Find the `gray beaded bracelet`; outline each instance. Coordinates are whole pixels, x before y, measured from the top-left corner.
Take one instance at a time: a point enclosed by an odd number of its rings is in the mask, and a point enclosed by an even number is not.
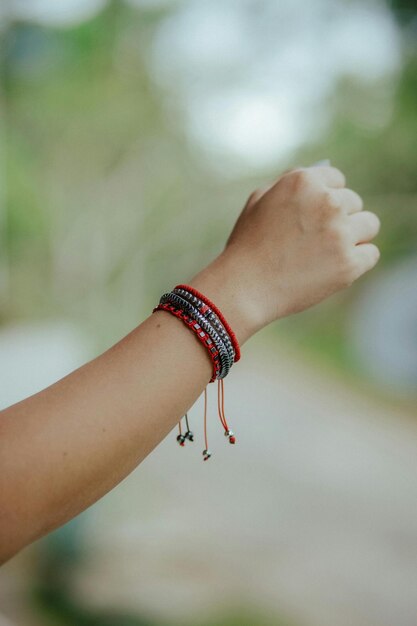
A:
[[[184,310],[201,325],[202,329],[211,337],[220,355],[221,369],[218,375],[218,378],[225,378],[229,372],[233,363],[233,359],[230,354],[224,341],[211,323],[204,315],[200,313],[196,306],[195,306],[174,292],[170,292],[162,295],[160,299],[160,304],[170,303],[178,306]]]
[[[176,288],[172,291],[187,300],[198,309],[200,313],[206,317],[221,337],[229,354],[230,358],[233,364],[235,357],[235,352],[232,343],[226,330],[217,316],[210,307],[207,307],[204,302],[186,290],[181,288]],[[204,313],[199,310],[204,309]]]

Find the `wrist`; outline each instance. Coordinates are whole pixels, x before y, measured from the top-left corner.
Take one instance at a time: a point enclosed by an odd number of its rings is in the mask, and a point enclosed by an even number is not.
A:
[[[259,320],[259,313],[251,299],[251,295],[246,286],[244,278],[245,272],[233,258],[225,250],[217,258],[192,278],[188,284],[201,292],[215,304],[221,311],[234,332],[240,345],[249,339],[262,325]]]

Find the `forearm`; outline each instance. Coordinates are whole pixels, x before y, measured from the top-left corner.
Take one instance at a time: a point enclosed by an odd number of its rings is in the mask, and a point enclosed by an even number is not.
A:
[[[41,392],[3,411],[0,415],[0,559],[8,558],[23,546],[67,521],[101,497],[134,469],[167,434],[201,393],[211,377],[211,362],[204,348],[185,325],[167,313],[158,311],[105,353]],[[213,298],[233,325],[240,341],[244,342],[251,333],[239,313],[239,304],[222,265],[220,276],[219,263],[215,263],[195,278],[194,284]]]

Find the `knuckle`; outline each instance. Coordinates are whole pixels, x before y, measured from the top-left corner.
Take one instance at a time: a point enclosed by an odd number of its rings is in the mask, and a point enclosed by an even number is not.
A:
[[[309,187],[312,181],[312,174],[307,170],[300,169],[298,170],[294,170],[285,175],[282,180],[289,186],[292,192],[296,193],[304,190]]]
[[[380,253],[381,255],[379,248],[374,244],[369,244],[368,250],[369,252],[369,263],[372,268],[376,265],[380,258]]]
[[[334,193],[326,189],[322,196],[322,213],[326,216],[330,217],[338,214],[341,212],[341,208],[340,203]]]
[[[347,226],[341,222],[334,220],[329,222],[327,226],[326,233],[327,239],[334,251],[342,255],[344,254],[348,247],[349,237]]]
[[[346,177],[344,173],[339,169],[337,168],[335,168],[336,171],[339,176],[340,180],[340,183],[343,188],[346,186]]]
[[[379,232],[381,224],[379,217],[374,213],[368,211],[367,216],[368,222],[371,229],[375,232]]]
[[[364,204],[363,198],[355,191],[350,189],[345,189],[345,201],[348,212],[350,210],[361,212],[363,210]]]
[[[346,255],[343,260],[340,264],[340,269],[339,273],[341,285],[347,287],[351,285],[355,280],[357,276],[357,265],[355,261],[351,255]]]

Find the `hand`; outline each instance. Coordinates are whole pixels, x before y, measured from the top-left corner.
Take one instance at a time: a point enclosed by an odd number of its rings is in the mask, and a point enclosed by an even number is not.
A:
[[[319,302],[337,291],[350,285],[360,276],[375,266],[379,258],[379,249],[371,241],[378,233],[380,225],[378,217],[373,213],[363,210],[363,202],[357,193],[345,187],[345,177],[338,169],[328,166],[297,169],[287,172],[274,184],[265,191],[256,191],[249,198],[228,239],[224,251],[207,269],[211,279],[208,284],[211,288],[215,276],[227,284],[233,296],[235,311],[229,302],[224,301],[232,315],[239,316],[239,324],[244,326],[241,335],[245,338],[276,319],[301,311]],[[202,272],[207,279],[207,270]],[[204,282],[199,285],[203,291]]]

